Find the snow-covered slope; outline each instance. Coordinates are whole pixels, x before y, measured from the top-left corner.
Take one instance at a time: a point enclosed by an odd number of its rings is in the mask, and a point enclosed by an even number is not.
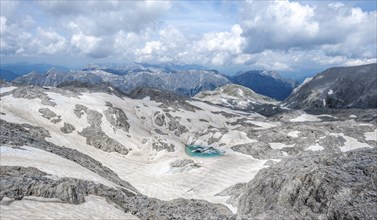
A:
[[[0,205],[0,210],[2,219],[18,220],[23,219],[96,219],[100,220],[107,219],[114,219],[137,220],[139,218],[131,214],[123,212],[122,210],[118,209],[113,205],[108,203],[105,199],[97,196],[88,196],[85,203],[79,204],[78,205],[65,203],[58,199],[46,199],[38,197],[27,197],[22,200],[17,200],[15,201],[5,198],[2,205]]]
[[[59,92],[34,88],[38,91],[45,93],[53,104],[45,106],[39,98],[32,99],[16,98],[12,95],[2,97],[1,104],[2,119],[14,123],[25,123],[35,126],[46,128],[52,136],[46,139],[57,145],[75,149],[93,158],[113,170],[122,178],[126,179],[142,193],[148,196],[166,200],[178,198],[194,198],[205,199],[212,202],[225,202],[225,198],[213,196],[218,192],[234,183],[248,181],[263,165],[264,161],[257,160],[247,155],[232,152],[231,145],[251,142],[244,132],[235,130],[238,126],[228,125],[240,118],[246,117],[252,120],[257,118],[262,121],[264,117],[257,114],[245,114],[195,101],[188,101],[186,105],[195,106],[196,110],[174,109],[168,106],[164,108],[160,107],[162,104],[146,98],[142,100],[126,98],[103,93],[85,93],[81,95]],[[226,155],[215,159],[201,158],[194,159],[200,168],[191,167],[175,168],[171,167],[170,163],[178,159],[190,159],[185,153],[185,144],[198,144],[216,147],[226,152]],[[102,116],[100,120],[100,127],[105,138],[110,138],[120,143],[129,152],[121,154],[108,149],[104,151],[88,144],[92,141],[96,145],[100,145],[99,141],[91,140],[86,135],[82,134],[85,129],[92,126],[88,119],[93,117],[95,111]],[[115,126],[117,122],[112,124],[105,115],[108,110],[116,108],[125,113],[129,127],[128,132]],[[47,108],[57,116],[49,118],[39,110]],[[74,129],[71,133],[64,133],[61,129],[65,127],[65,123],[69,123]],[[86,112],[78,109],[77,105],[87,107]],[[29,108],[24,108],[26,102]],[[228,118],[228,114],[235,117]],[[88,135],[96,135],[95,132]],[[32,90],[29,86],[28,91]],[[25,154],[28,152],[19,152]]]
[[[275,105],[279,102],[273,99],[256,93],[252,90],[243,86],[234,84],[231,84],[220,87],[213,91],[203,91],[195,96],[193,97],[200,100],[205,101],[218,105],[220,105],[232,108],[241,109],[253,109],[258,106],[265,104]]]
[[[231,84],[220,87],[213,91],[204,91],[198,94],[193,98],[195,98],[210,102],[216,104],[222,104],[230,106],[233,106],[233,100],[237,106],[246,108],[249,103],[258,104],[276,104],[279,102],[273,99],[256,93],[252,90],[243,86],[234,84]]]
[[[116,93],[111,87],[102,91],[85,88],[76,89],[48,88],[29,86],[1,87],[0,114],[2,126],[0,143],[2,155],[1,166],[24,167],[33,167],[48,175],[46,181],[50,179],[62,181],[71,178],[102,184],[105,192],[122,188],[127,191],[136,191],[150,199],[155,198],[166,202],[163,207],[169,204],[178,204],[183,213],[211,214],[223,209],[220,214],[229,214],[224,207],[212,204],[195,202],[199,207],[212,207],[198,212],[185,206],[190,200],[179,199],[200,199],[213,203],[224,204],[236,213],[237,208],[228,202],[229,196],[223,196],[219,193],[235,184],[250,181],[260,169],[267,167],[267,160],[277,161],[284,157],[293,156],[305,151],[310,152],[310,146],[322,146],[315,148],[327,152],[337,152],[353,150],[348,144],[369,148],[375,146],[376,142],[369,134],[377,129],[375,124],[358,122],[348,117],[343,121],[325,121],[321,116],[312,116],[303,112],[291,117],[301,119],[281,121],[275,118],[269,119],[257,113],[240,111],[174,95],[151,89],[137,90],[130,94],[133,98]],[[212,147],[222,152],[223,156],[213,157],[192,157],[186,153],[185,145],[196,145]],[[238,98],[246,96],[260,102],[275,102],[244,89],[230,86],[217,95],[221,97],[223,93]],[[143,213],[137,212],[137,216],[146,218],[157,209],[152,207]],[[307,118],[316,118],[308,123]]]
[[[203,91],[195,96],[193,97],[196,99],[217,105],[227,107],[233,109],[245,111],[250,112],[256,112],[265,116],[271,116],[289,110],[288,108],[283,108],[279,105],[279,101],[273,99],[256,93],[252,90],[243,86],[234,84],[229,84],[212,91]]]

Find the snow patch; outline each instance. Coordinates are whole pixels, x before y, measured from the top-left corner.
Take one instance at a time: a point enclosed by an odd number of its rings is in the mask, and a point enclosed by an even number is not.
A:
[[[8,205],[0,205],[1,219],[120,219],[135,220],[139,218],[131,214],[126,213],[120,209],[118,209],[113,205],[108,203],[105,198],[94,196],[89,196],[85,197],[85,202],[81,204],[69,204],[57,199],[51,199],[27,196],[20,200],[15,200]],[[3,200],[13,201],[8,198],[4,198]]]
[[[267,129],[279,126],[281,124],[279,123],[268,122],[258,121],[252,121],[249,120],[245,122],[251,123],[255,125],[262,127],[260,128],[254,128],[257,129]]]
[[[299,137],[298,134],[302,132],[298,131],[290,131],[287,135],[294,138],[298,138]]]
[[[356,139],[348,136],[346,136],[342,133],[331,133],[330,135],[336,136],[340,136],[344,138],[346,140],[343,147],[339,147],[342,152],[345,152],[353,150],[360,148],[364,148],[366,147],[371,148],[371,146],[365,143],[360,142]]]
[[[92,181],[103,184],[110,187],[116,187],[117,185],[107,180],[95,173],[85,168],[74,162],[51,153],[36,148],[24,146],[19,149],[4,146],[0,146],[1,160],[0,162],[1,166],[13,166],[34,167],[42,171],[59,178],[62,177],[69,177],[87,180]]]
[[[301,87],[309,82],[314,78],[312,77],[308,77],[310,78],[306,78],[303,82],[302,84],[295,88],[292,92],[292,94],[296,93]]]
[[[314,145],[312,145],[305,149],[305,150],[318,151],[324,150],[324,148],[317,143]]]
[[[377,141],[377,129],[373,130],[375,131],[370,132],[366,132],[364,133],[365,139],[365,140],[369,141],[369,140],[373,141]]]
[[[11,86],[9,87],[1,87],[0,89],[0,93],[4,93],[9,92],[17,88],[18,87]]]
[[[303,114],[301,115],[296,118],[290,119],[291,122],[300,122],[313,121],[311,122],[321,121],[320,119],[313,115],[305,114]]]
[[[273,149],[278,149],[278,150],[288,147],[292,147],[296,144],[288,145],[281,143],[269,143],[270,147]]]

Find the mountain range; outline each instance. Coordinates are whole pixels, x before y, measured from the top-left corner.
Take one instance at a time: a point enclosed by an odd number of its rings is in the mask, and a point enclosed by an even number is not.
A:
[[[297,84],[295,81],[283,79],[277,72],[271,71],[255,71],[241,72],[233,76],[227,76],[215,70],[208,70],[204,67],[199,65],[180,65],[169,63],[159,64],[131,63],[126,65],[112,64],[91,64],[87,66],[80,71],[67,71],[60,68],[52,68],[42,74],[40,71],[33,71],[14,80],[15,83],[44,86],[55,86],[61,83],[71,81],[78,81],[90,83],[108,82],[115,85],[125,92],[131,91],[133,89],[139,87],[148,87],[171,91],[184,96],[193,96],[204,90],[212,90],[220,86],[233,83],[243,85],[261,94],[280,100],[285,99]]]
[[[59,71],[63,71],[64,72],[69,71],[69,69],[63,66],[43,63],[37,64],[39,63],[18,62],[20,63],[5,64],[1,64],[0,67],[0,78],[9,81],[16,79],[16,78],[34,71],[40,73],[44,73],[48,71],[53,68]]]
[[[66,72],[51,69],[45,74],[34,72],[10,82],[0,81],[0,149],[1,155],[0,178],[0,214],[2,219],[40,218],[83,219],[88,218],[111,219],[372,219],[376,217],[377,123],[375,100],[376,63],[364,66],[331,68],[307,80],[283,102],[260,94],[241,85],[235,85],[216,71],[204,70],[180,70],[167,72],[159,69],[140,69],[140,66],[126,73],[113,74],[93,65],[85,70]],[[197,88],[206,84],[214,85],[211,91]],[[326,96],[338,100],[332,104]],[[156,88],[157,83],[166,86]],[[343,91],[349,90],[353,96]]]

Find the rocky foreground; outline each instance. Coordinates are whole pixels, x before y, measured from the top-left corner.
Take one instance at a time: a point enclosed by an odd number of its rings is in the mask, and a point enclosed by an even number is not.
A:
[[[285,159],[269,168],[261,170],[258,174],[239,191],[238,210],[238,214],[249,218],[264,219],[375,219],[377,215],[377,148],[370,149],[361,149],[344,153],[325,154],[327,153],[305,154],[295,157]]]

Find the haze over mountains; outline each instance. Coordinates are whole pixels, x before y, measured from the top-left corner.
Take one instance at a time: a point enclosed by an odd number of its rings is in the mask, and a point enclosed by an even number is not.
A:
[[[58,65],[54,65],[42,63],[39,64],[35,63],[22,62],[18,62],[18,63],[9,64],[5,64],[1,63],[0,68],[0,75],[1,79],[9,81],[16,79],[16,78],[34,71],[40,73],[44,73],[53,68],[60,71],[69,71],[69,69],[63,66]]]
[[[208,68],[198,65],[178,65],[170,63],[157,64],[137,63],[132,63],[127,65],[111,64],[92,64],[87,66],[80,71],[71,70],[71,71],[61,68],[52,68],[46,71],[40,71],[48,64],[37,68],[24,76],[19,76],[16,74],[13,76],[8,76],[6,72],[1,74],[2,78],[7,79],[18,78],[13,81],[17,83],[44,86],[56,86],[64,82],[75,81],[94,83],[108,82],[118,87],[125,92],[131,91],[133,89],[139,87],[148,87],[172,91],[185,96],[193,96],[199,92],[205,90],[212,90],[220,86],[232,83],[243,85],[261,94],[280,100],[286,98],[297,84],[295,81],[283,79],[277,72],[269,71],[249,71],[244,73],[240,72],[234,76],[227,76],[215,70],[205,70]],[[12,69],[9,64],[7,69]]]

